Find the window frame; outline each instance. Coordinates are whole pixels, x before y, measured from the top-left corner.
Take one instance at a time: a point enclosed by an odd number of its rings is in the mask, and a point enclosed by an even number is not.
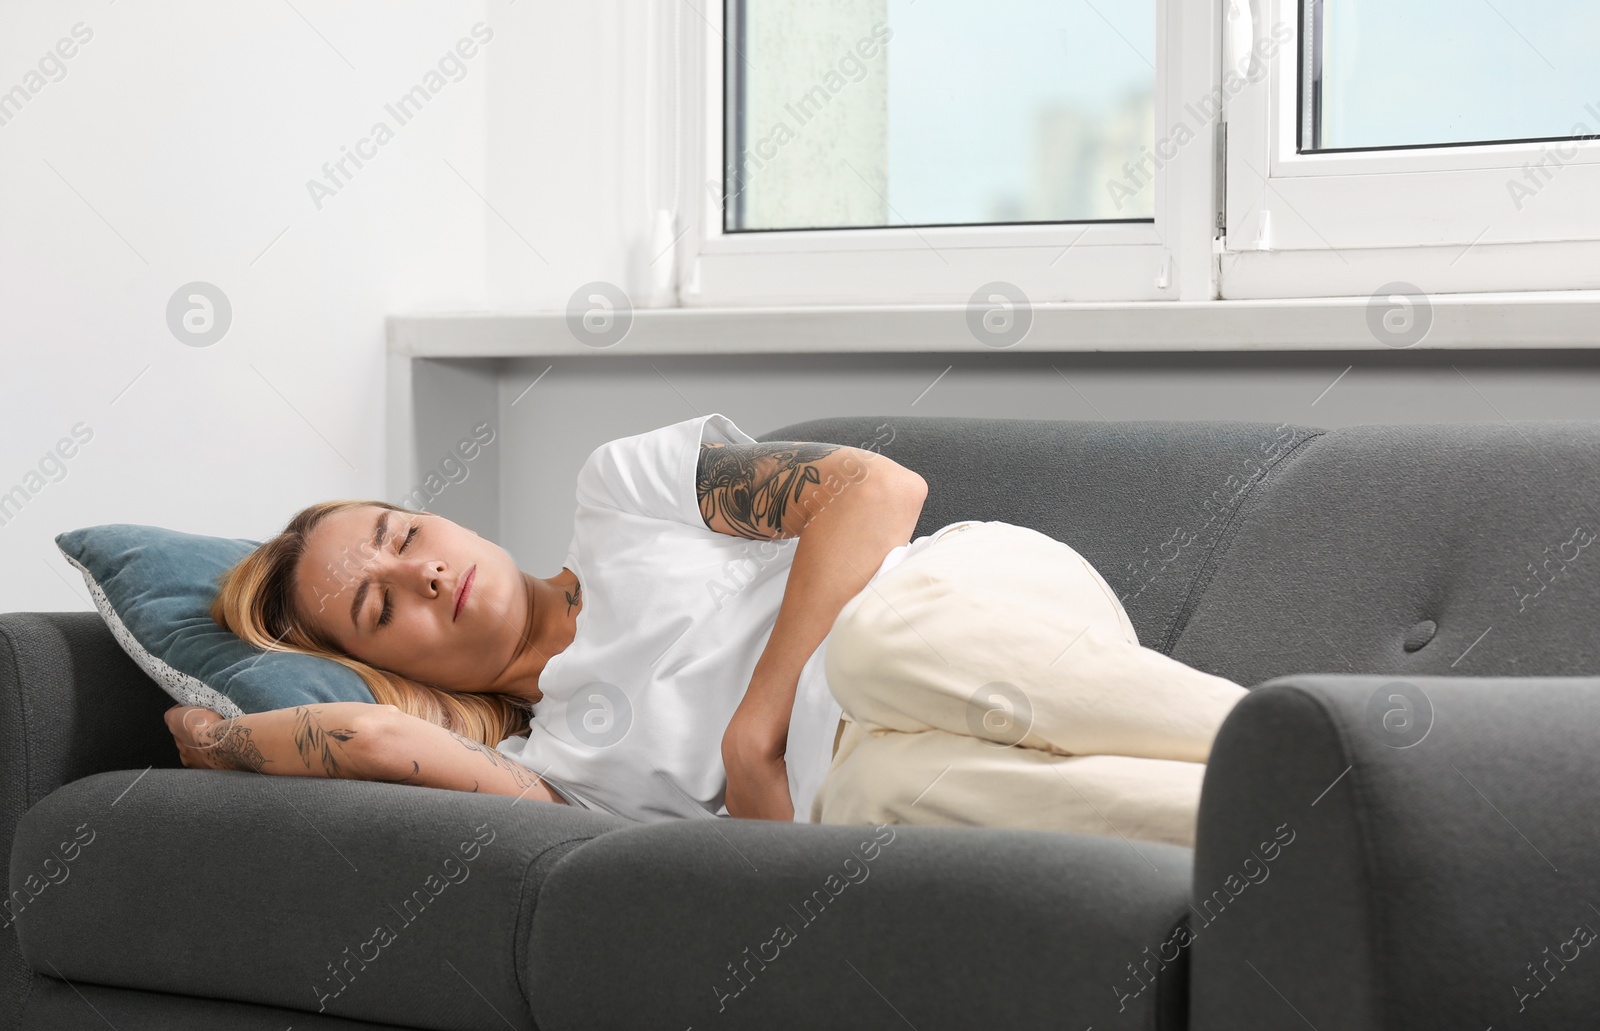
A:
[[[1226,133],[1226,226],[1220,274],[1221,297],[1232,299],[1359,296],[1400,280],[1425,293],[1585,290],[1600,287],[1600,205],[1583,205],[1582,199],[1600,194],[1600,139],[1454,144],[1299,152],[1300,121],[1304,114],[1300,62],[1306,48],[1303,0],[1253,0],[1248,41],[1253,47],[1280,25],[1290,28],[1292,37],[1264,62],[1266,75],[1230,100]],[[1542,161],[1551,172],[1534,196],[1517,202],[1508,182],[1527,182],[1525,166]],[[1242,38],[1227,49],[1224,67],[1240,68]],[[1600,134],[1599,117],[1586,129]],[[1264,236],[1261,212],[1269,212]]]

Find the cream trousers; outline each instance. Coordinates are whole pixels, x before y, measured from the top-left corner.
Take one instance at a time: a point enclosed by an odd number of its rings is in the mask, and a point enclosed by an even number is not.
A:
[[[1142,646],[1122,606],[1102,576],[1071,547],[1033,529],[991,520],[953,530],[903,561],[845,605],[833,625],[825,659],[825,678],[846,715],[834,757],[813,804],[811,822],[934,824],[1047,829],[1147,839],[1192,847],[1205,762],[1218,727],[1246,689]]]

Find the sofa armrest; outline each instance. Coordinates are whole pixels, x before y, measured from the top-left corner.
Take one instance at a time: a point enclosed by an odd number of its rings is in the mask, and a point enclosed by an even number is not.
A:
[[[9,846],[22,813],[61,785],[106,770],[181,766],[175,745],[160,716],[173,702],[123,651],[96,612],[22,612],[0,614],[0,840]],[[0,928],[0,1027],[18,1027],[20,1004],[30,985],[30,975],[19,954],[13,927]]]
[[[150,766],[181,768],[176,748],[161,716],[174,702],[124,652],[96,612],[15,612],[0,614],[0,788],[4,798],[0,813],[9,831],[18,815],[57,787],[93,773]]]
[[[11,852],[9,908],[23,956],[34,970],[70,981],[234,1000],[420,1028],[533,1027],[524,990],[527,969],[539,966],[526,947],[533,906],[547,868],[585,840],[634,823],[621,817],[528,799],[375,782],[261,775],[249,772],[177,769],[103,772],[60,787],[28,811],[19,823]]]
[[[1600,752],[1600,678],[1483,678],[1299,675],[1265,681],[1237,703],[1216,736],[1203,789],[1196,838],[1190,1027],[1197,1031],[1241,1028],[1333,1031],[1435,1027],[1589,1027],[1600,1001]]]

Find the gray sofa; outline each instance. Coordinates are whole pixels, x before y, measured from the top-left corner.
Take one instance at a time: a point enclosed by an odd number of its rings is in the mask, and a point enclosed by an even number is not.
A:
[[[1365,1029],[1593,1027],[1600,1012],[1600,887],[1600,553],[1586,550],[1600,524],[1600,422],[1314,428],[1239,422],[1086,422],[879,416],[808,421],[762,438],[873,442],[931,484],[918,534],[959,518],[1006,519],[1073,543],[1118,590],[1144,644],[1252,688],[1223,724],[1206,774],[1195,850],[1105,835],[972,828],[811,826],[709,818],[651,824],[505,798],[395,785],[182,769],[161,719],[169,700],[126,658],[93,613],[14,613],[0,617],[0,753],[5,830],[13,834],[0,1025],[30,1029],[249,1029],[752,1028]]]

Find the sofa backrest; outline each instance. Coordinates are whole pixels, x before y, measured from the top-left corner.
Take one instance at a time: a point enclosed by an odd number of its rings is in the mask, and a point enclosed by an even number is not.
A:
[[[1330,431],[1292,424],[1236,422],[1069,421],[882,416],[814,420],[775,429],[759,440],[822,440],[871,448],[922,474],[930,487],[916,535],[961,518],[997,519],[1031,527],[1074,546],[1117,591],[1143,644],[1198,668],[1251,687],[1277,676],[1316,671],[1381,674],[1600,675],[1600,643],[1591,617],[1600,610],[1600,549],[1588,547],[1600,525],[1600,421],[1358,426]]]
[[[1100,571],[1121,600],[1143,645],[1168,654],[1190,616],[1206,562],[1240,505],[1273,468],[1322,431],[1296,425],[1244,422],[1082,421],[979,418],[878,416],[811,420],[777,429],[757,439],[826,441],[876,450],[923,475],[930,487],[914,536],[961,519],[999,520],[1027,526],[1071,545]]]
[[[1491,676],[1600,675],[1600,540],[1600,421],[1523,421],[1493,424],[1364,425],[1331,431],[1316,438],[1263,481],[1241,509],[1172,655],[1184,662],[1250,686],[1292,672]]]

